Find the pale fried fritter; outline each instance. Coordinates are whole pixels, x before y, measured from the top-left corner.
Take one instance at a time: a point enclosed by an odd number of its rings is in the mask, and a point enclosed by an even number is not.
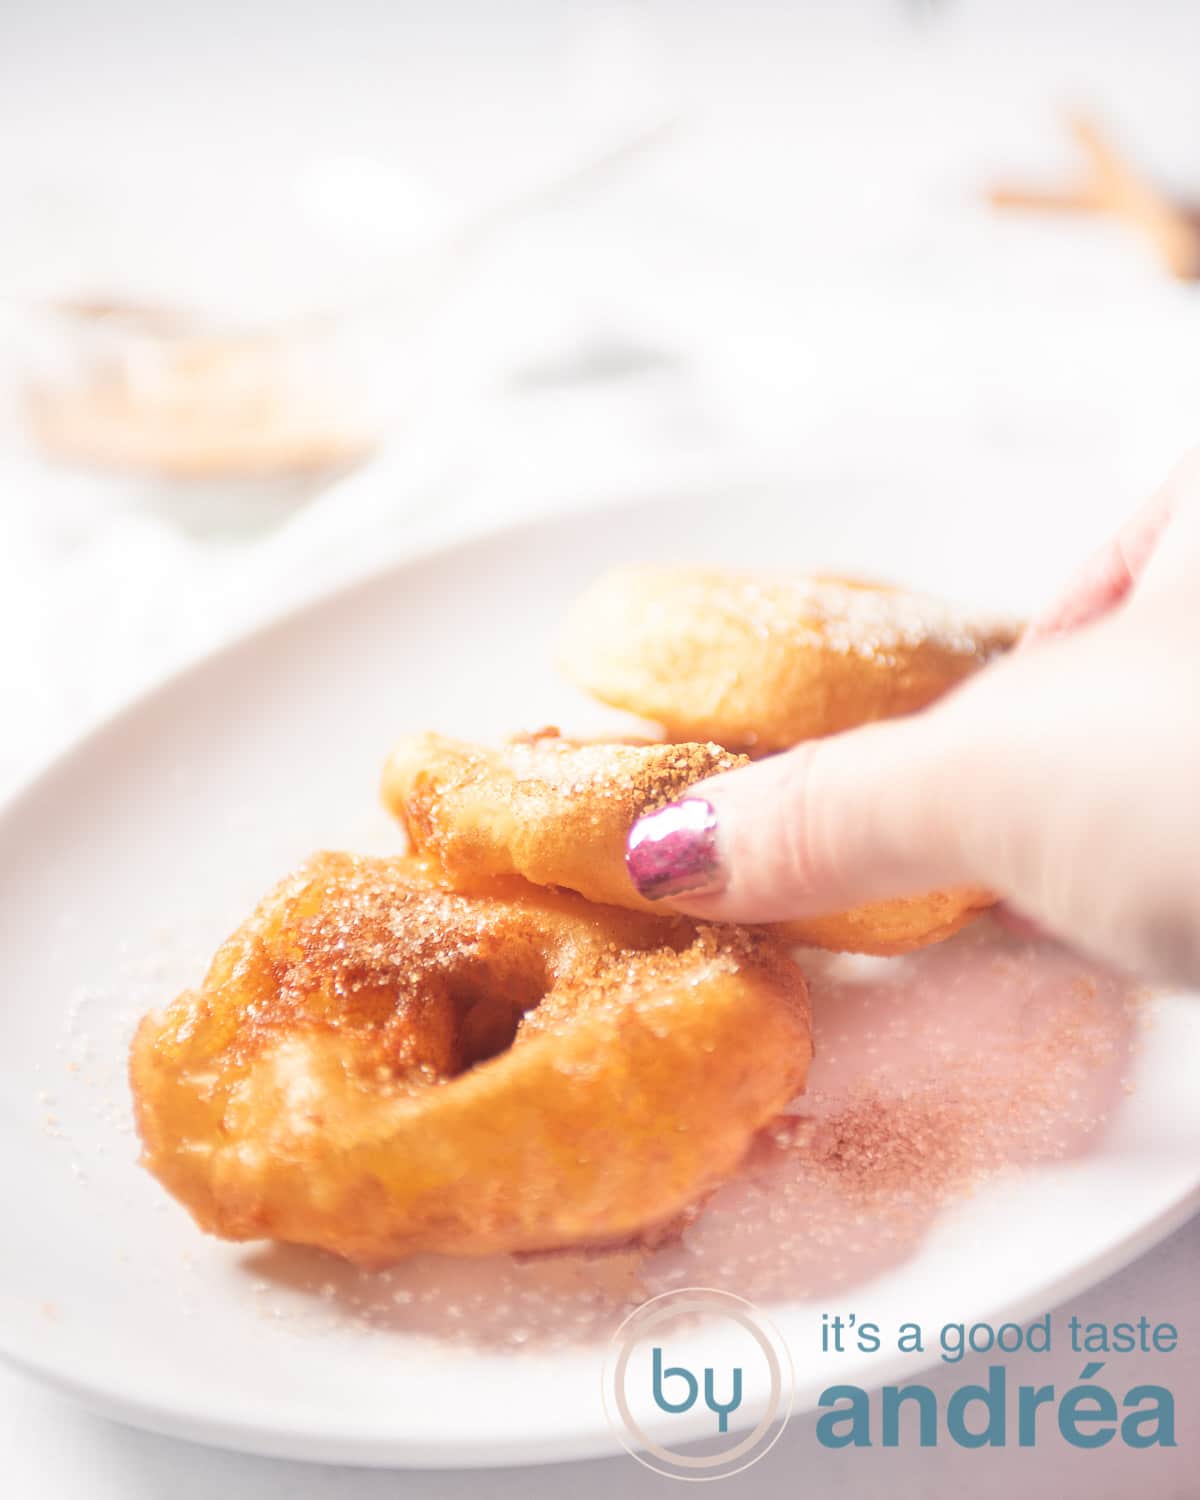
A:
[[[271,1238],[317,1245],[361,1262],[379,1265],[419,1250],[469,1255],[610,1242],[662,1222],[712,1188],[737,1165],[751,1139],[803,1087],[811,1051],[806,985],[784,950],[766,935],[620,911],[508,879],[469,896],[440,889],[420,861],[323,854],[281,884],[218,952],[203,986],[143,1020],[132,1047],[131,1074],[144,1163],[205,1229],[232,1239]]]
[[[574,682],[599,699],[661,724],[669,739],[712,741],[731,749],[764,755],[871,721],[907,714],[928,704],[1014,642],[1012,624],[971,622],[936,600],[886,586],[831,578],[745,573],[708,567],[626,566],[604,574],[585,591],[568,615],[558,654],[563,669]]]

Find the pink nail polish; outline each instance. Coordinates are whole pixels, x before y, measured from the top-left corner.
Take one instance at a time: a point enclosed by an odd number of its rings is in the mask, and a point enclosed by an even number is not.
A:
[[[626,867],[638,893],[651,901],[680,895],[716,893],[725,887],[725,875],[717,847],[717,816],[708,800],[696,797],[678,801],[640,819],[633,826],[627,840]]]

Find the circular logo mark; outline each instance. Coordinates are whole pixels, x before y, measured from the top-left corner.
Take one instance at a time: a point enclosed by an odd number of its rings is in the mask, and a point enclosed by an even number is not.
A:
[[[613,1336],[604,1364],[602,1393],[608,1422],[627,1451],[645,1466],[665,1476],[694,1481],[710,1481],[739,1473],[764,1455],[780,1436],[792,1408],[793,1374],[790,1353],[776,1327],[748,1301],[725,1291],[693,1287],[665,1293],[643,1304],[627,1317]]]

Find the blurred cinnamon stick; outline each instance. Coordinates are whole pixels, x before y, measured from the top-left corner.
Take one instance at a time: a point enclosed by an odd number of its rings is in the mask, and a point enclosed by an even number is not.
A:
[[[996,208],[1036,211],[1106,214],[1126,224],[1148,242],[1170,273],[1180,280],[1200,280],[1200,217],[1188,206],[1177,202],[1159,188],[1148,175],[1121,153],[1094,119],[1077,112],[1067,117],[1068,127],[1083,156],[1086,170],[1082,182],[1061,188],[1038,188],[1006,183],[994,184],[987,192],[989,202]]]
[[[1179,279],[1192,280],[1200,278],[1200,227],[1184,208],[1174,202],[1154,184],[1152,180],[1121,154],[1093,120],[1079,114],[1069,117],[1069,126],[1087,161],[1097,193],[1110,212],[1146,238],[1171,272]]]
[[[998,182],[987,188],[987,199],[995,208],[1061,213],[1097,213],[1105,211],[1105,205],[1097,193],[1090,188],[1072,189],[1037,188],[1014,183]]]

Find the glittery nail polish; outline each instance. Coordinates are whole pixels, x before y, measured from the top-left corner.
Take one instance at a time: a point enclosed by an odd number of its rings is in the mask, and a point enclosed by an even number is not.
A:
[[[638,820],[631,830],[627,840],[626,866],[634,885],[644,898],[655,900],[688,894],[708,894],[720,891],[726,883],[718,849],[716,812],[707,800],[697,797],[672,803]]]

